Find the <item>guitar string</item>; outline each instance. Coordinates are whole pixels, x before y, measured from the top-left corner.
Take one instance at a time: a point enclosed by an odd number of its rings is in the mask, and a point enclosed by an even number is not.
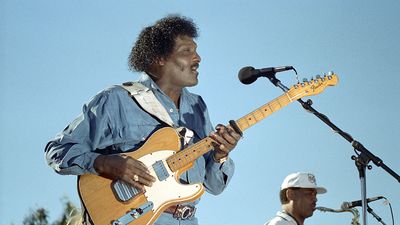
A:
[[[242,123],[242,121],[246,121],[248,125],[246,129],[254,124],[270,115],[278,110],[279,110],[284,106],[288,105],[292,100],[290,96],[290,89],[287,93],[286,91],[285,94],[280,96],[268,103],[248,114],[238,120],[238,123]],[[178,164],[182,165],[182,163],[187,164],[188,158],[191,160],[192,155],[191,154],[183,156],[181,152],[181,154],[179,154],[180,151],[170,159],[174,161]],[[205,143],[199,143],[205,141],[206,138],[197,143],[200,145],[197,147],[201,148],[206,148]],[[248,121],[248,119],[250,116],[255,119],[255,123],[251,124]],[[151,165],[147,167],[145,167],[149,170],[150,170],[154,167]],[[267,107],[268,107],[271,113],[265,113]],[[179,162],[180,160],[178,159],[184,159],[187,162]],[[178,157],[178,153],[180,156],[181,157]],[[167,162],[168,159],[164,160]],[[177,157],[179,158],[175,159]]]
[[[283,107],[289,104],[293,101],[292,97],[290,96],[290,92],[294,89],[292,88],[284,94],[280,96],[268,103],[250,113],[243,117],[238,120],[237,121],[242,130],[246,129],[264,119],[268,116],[275,112],[279,110]],[[199,148],[204,148],[206,147],[204,143],[202,143],[207,137],[199,142]],[[249,122],[249,118],[250,116],[255,119],[255,122],[251,124]],[[248,126],[244,128],[242,124],[242,126],[240,126],[245,120]],[[182,158],[186,160],[185,164],[189,163],[187,161],[188,155],[184,155],[186,156]],[[146,167],[150,172],[152,167],[154,169],[153,165]],[[271,112],[266,114],[267,108],[266,110],[267,106]],[[182,155],[177,162],[178,164],[182,164],[182,162],[179,162],[182,157]],[[189,156],[190,161],[192,160],[191,157],[190,153]],[[170,156],[175,158],[178,156],[174,155],[176,156]],[[168,165],[167,159],[165,161]],[[203,149],[200,149],[200,153]]]
[[[246,122],[249,126],[253,125],[259,121],[263,119],[285,106],[291,102],[290,98],[287,93],[284,95],[282,95],[261,107],[250,113],[238,120],[239,124],[242,121],[246,121]],[[183,153],[179,154],[180,150],[176,155],[172,156],[171,160],[177,162],[175,163],[182,165],[183,163],[187,165],[188,157],[190,162],[192,159],[190,158],[194,155],[188,154],[190,155],[182,155]],[[251,116],[256,120],[254,124],[249,124],[247,119]],[[198,142],[199,146],[198,147],[200,148],[205,148],[207,144]],[[265,108],[269,107],[271,113],[265,113]],[[154,167],[151,165],[146,168],[149,170]],[[179,158],[180,159],[183,159],[187,162],[180,162]],[[204,138],[201,142],[205,140]],[[168,159],[164,160],[167,161]],[[179,157],[177,156],[180,155]]]

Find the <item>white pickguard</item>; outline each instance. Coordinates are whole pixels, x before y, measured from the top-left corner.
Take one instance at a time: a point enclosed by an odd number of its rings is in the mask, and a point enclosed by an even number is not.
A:
[[[175,151],[169,150],[162,150],[144,156],[139,159],[141,161],[147,166],[150,171],[151,175],[156,178],[156,182],[153,183],[152,187],[145,187],[146,191],[145,195],[148,201],[152,201],[154,205],[153,211],[157,211],[161,206],[166,204],[170,202],[183,200],[189,199],[201,191],[202,191],[203,187],[201,184],[183,184],[179,183],[179,177],[176,177],[177,173],[172,172],[165,161],[169,156],[173,155]],[[163,181],[159,181],[152,167],[155,162],[161,160],[162,160],[167,171],[168,171],[169,177]]]

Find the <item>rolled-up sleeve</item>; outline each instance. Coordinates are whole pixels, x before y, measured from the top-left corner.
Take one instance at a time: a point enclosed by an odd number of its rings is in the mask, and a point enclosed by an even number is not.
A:
[[[109,116],[106,107],[107,99],[107,94],[96,95],[89,103],[84,106],[81,114],[58,135],[45,146],[45,158],[48,164],[58,173],[63,174],[80,175],[86,173],[92,173],[97,174],[93,166],[94,161],[99,154],[93,151],[102,146],[107,146],[111,141],[110,135],[111,131]]]
[[[211,155],[212,153],[208,154],[210,155],[207,160],[206,173],[204,184],[208,192],[214,195],[218,195],[218,194],[222,193],[227,186],[231,179],[234,173],[235,166],[233,160],[229,158],[228,159],[228,160],[221,164],[214,161]]]

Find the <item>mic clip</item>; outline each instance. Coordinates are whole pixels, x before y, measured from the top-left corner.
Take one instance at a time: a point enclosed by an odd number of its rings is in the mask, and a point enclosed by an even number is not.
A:
[[[267,75],[266,76],[270,81],[271,83],[278,87],[280,83],[281,83],[279,79],[277,79],[275,75],[276,75],[276,72],[272,72]]]
[[[296,69],[292,66],[283,66],[281,67],[275,67],[270,71],[264,75],[263,76],[267,77],[270,81],[273,84],[277,87],[281,88],[284,92],[288,91],[290,89],[282,85],[282,84],[280,80],[275,77],[277,76],[275,76],[277,72],[281,72],[285,71],[292,70],[295,72],[296,78],[298,81],[298,74]]]

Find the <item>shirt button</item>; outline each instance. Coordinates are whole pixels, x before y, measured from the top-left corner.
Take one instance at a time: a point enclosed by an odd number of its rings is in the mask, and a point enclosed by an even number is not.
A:
[[[172,107],[169,111],[172,113],[173,111]]]

